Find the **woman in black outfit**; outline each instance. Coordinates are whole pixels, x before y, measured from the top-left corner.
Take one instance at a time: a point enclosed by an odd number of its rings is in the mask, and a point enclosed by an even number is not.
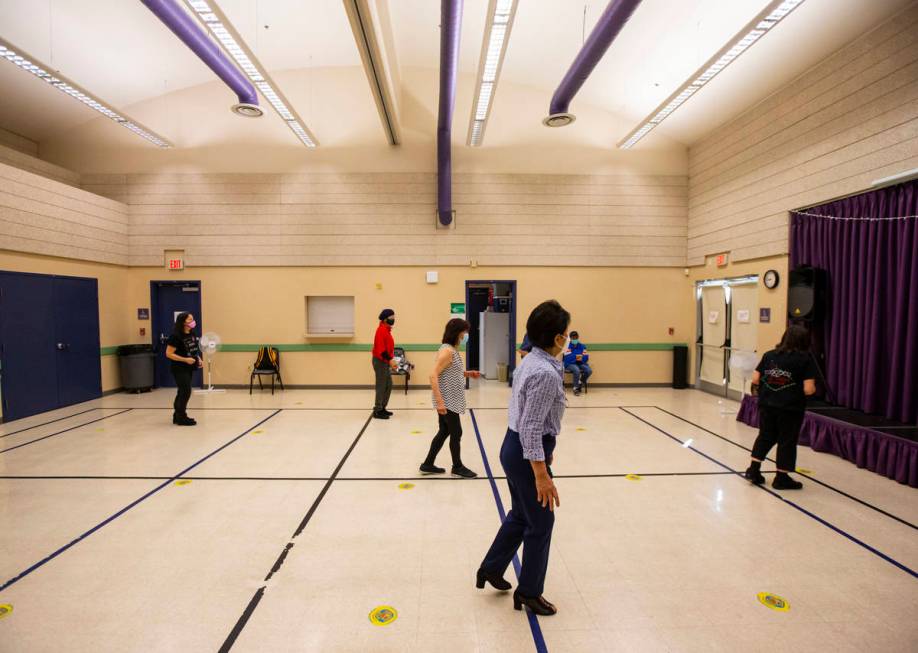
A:
[[[758,400],[760,432],[753,446],[751,463],[744,477],[755,485],[766,482],[761,472],[761,464],[773,446],[777,443],[777,473],[772,484],[773,488],[781,490],[795,490],[803,488],[802,484],[788,475],[795,470],[797,445],[806,407],[806,397],[816,393],[815,379],[817,371],[810,349],[810,335],[804,326],[792,325],[786,331],[776,349],[766,352],[753,375],[752,384],[758,386]]]
[[[192,314],[185,312],[177,314],[173,332],[167,342],[166,357],[172,361],[171,370],[178,389],[174,404],[173,424],[185,426],[192,426],[196,424],[195,420],[187,416],[186,410],[191,394],[192,377],[194,370],[203,366],[198,339],[192,331],[197,325]]]

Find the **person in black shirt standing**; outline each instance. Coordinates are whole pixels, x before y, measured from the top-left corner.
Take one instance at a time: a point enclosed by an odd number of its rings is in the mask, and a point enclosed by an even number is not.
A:
[[[172,361],[171,370],[178,389],[174,404],[173,424],[185,426],[192,426],[196,424],[195,420],[189,417],[186,412],[188,402],[191,396],[192,376],[195,370],[203,366],[198,339],[192,331],[197,325],[192,314],[185,312],[177,314],[173,332],[167,342],[166,357]]]
[[[810,351],[810,335],[804,326],[790,325],[777,348],[766,353],[753,374],[752,383],[758,386],[758,399],[760,432],[753,446],[751,463],[745,474],[746,479],[757,485],[764,483],[765,479],[760,470],[761,464],[773,446],[777,443],[777,473],[771,487],[778,489],[801,489],[803,485],[789,476],[796,466],[796,448],[806,409],[806,397],[816,393],[815,379],[818,371]]]

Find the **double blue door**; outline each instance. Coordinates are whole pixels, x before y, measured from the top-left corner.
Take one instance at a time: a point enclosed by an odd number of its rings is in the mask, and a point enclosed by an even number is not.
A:
[[[100,343],[99,334],[98,284],[96,279],[6,272],[0,272],[0,400],[4,422],[101,397]]]

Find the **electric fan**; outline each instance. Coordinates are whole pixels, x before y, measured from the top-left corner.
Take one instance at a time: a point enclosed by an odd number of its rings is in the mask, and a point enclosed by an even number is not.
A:
[[[221,339],[219,335],[213,332],[207,332],[199,339],[200,346],[205,362],[207,370],[207,389],[195,390],[195,394],[200,394],[223,393],[224,389],[215,389],[212,382],[212,372],[215,355],[219,349]]]

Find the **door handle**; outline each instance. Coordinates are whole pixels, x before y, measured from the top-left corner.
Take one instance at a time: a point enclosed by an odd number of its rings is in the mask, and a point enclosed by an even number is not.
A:
[[[69,345],[65,343],[59,343],[61,342],[57,343],[56,348],[59,351],[63,351],[69,348]]]

